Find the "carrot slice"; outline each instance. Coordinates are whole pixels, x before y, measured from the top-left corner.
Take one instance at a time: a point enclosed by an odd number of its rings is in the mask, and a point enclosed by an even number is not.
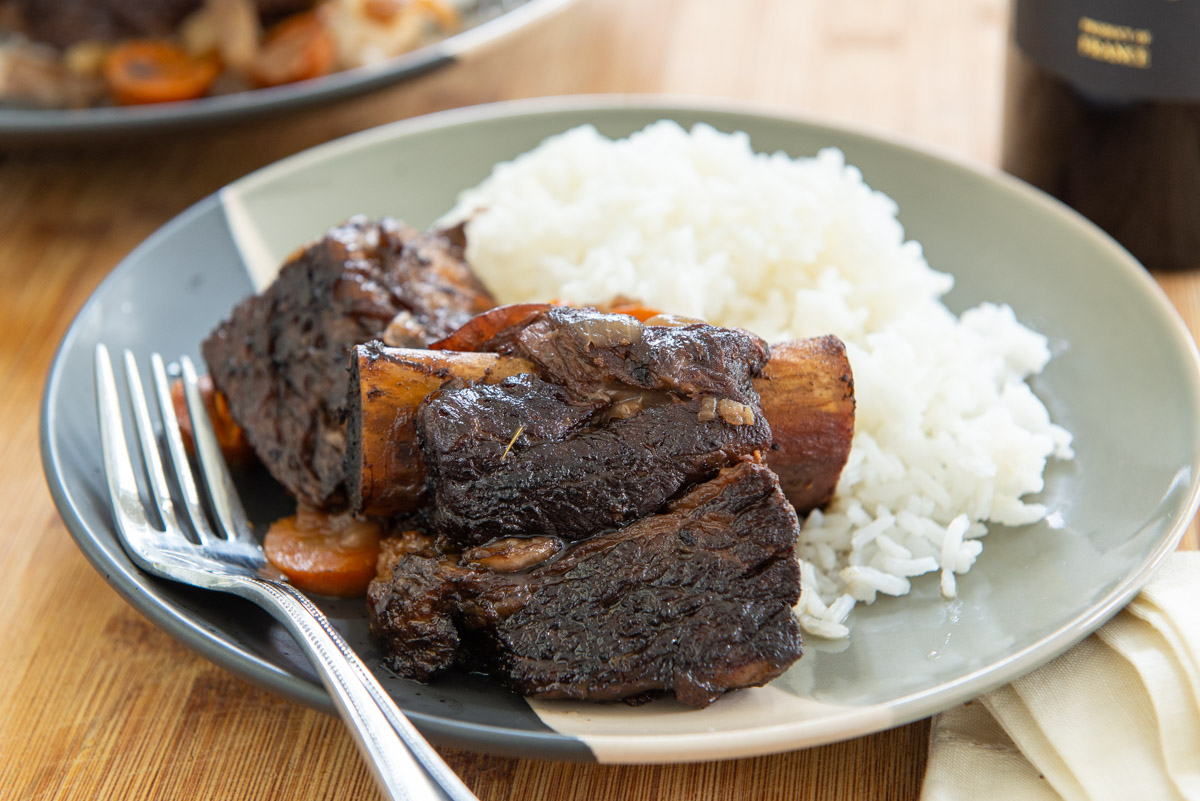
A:
[[[268,561],[302,591],[342,597],[362,596],[376,573],[376,565],[380,551],[381,526],[376,522],[360,520],[347,513],[333,515],[301,507],[295,516],[281,519],[271,525],[264,539],[263,548]]]
[[[458,13],[454,6],[442,0],[416,0],[419,6],[431,14],[438,25],[445,30],[452,30],[457,28],[460,22]]]
[[[260,49],[250,69],[251,78],[260,86],[275,86],[319,77],[332,72],[335,64],[336,50],[334,39],[322,21],[312,12],[305,12],[286,18],[267,31]]]
[[[243,429],[234,421],[225,395],[215,389],[211,377],[206,374],[198,377],[198,387],[226,463],[232,467],[247,467],[252,464],[256,457]],[[171,384],[171,400],[185,446],[189,452],[194,454],[194,431],[186,402],[182,381],[177,380]]]
[[[616,304],[605,310],[609,313],[631,315],[643,323],[652,318],[660,315],[664,312],[660,310],[644,306],[640,304],[632,303],[630,304]]]
[[[428,346],[432,350],[476,351],[491,339],[506,329],[523,324],[537,314],[550,308],[550,304],[540,303],[524,303],[498,306],[473,317],[453,332]]]
[[[106,57],[103,67],[104,78],[116,102],[125,105],[145,104],[189,100],[204,96],[218,76],[220,69],[218,60],[210,56],[194,58],[181,47],[170,42],[153,40],[138,40],[124,43],[113,48]]]

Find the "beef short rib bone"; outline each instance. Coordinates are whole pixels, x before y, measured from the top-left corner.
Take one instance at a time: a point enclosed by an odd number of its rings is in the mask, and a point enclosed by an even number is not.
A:
[[[359,346],[353,355],[347,455],[347,479],[351,503],[360,513],[390,515],[411,511],[423,503],[426,469],[415,440],[414,416],[426,395],[448,382],[494,383],[513,375],[536,372],[533,362],[519,357],[493,354]],[[766,454],[768,466],[779,474],[784,493],[801,513],[824,504],[830,499],[849,452],[854,425],[854,401],[852,376],[842,343],[834,336],[779,343],[771,347],[770,359],[753,380],[773,438]]]
[[[569,546],[550,537],[504,540],[466,552],[439,555],[419,538],[400,539],[367,593],[371,632],[384,643],[386,665],[402,677],[426,680],[455,665],[489,673],[525,696],[603,701],[669,690],[684,704],[703,707],[730,689],[762,685],[782,674],[801,654],[801,637],[792,609],[799,596],[799,569],[794,549],[798,531],[797,514],[781,493],[775,474],[760,464],[748,461],[721,470],[716,478],[696,486],[660,513]]]
[[[426,469],[418,447],[414,425],[416,412],[426,397],[449,382],[492,383],[510,376],[531,372],[532,366],[526,361],[494,354],[391,348],[375,343],[355,347],[351,361],[351,387],[349,392],[345,483],[354,508],[368,515],[389,516],[415,511],[425,500]]]
[[[231,412],[269,472],[298,499],[313,507],[328,508],[344,503],[344,411],[349,353],[354,346],[380,337],[396,345],[421,346],[448,334],[494,303],[462,259],[461,245],[452,234],[422,233],[390,218],[377,222],[354,218],[301,249],[286,262],[271,287],[241,303],[201,346],[216,386],[228,397]]]
[[[790,340],[772,345],[770,359],[753,382],[761,398],[761,406],[772,430],[772,444],[766,458],[768,467],[777,473],[785,495],[801,513],[823,506],[831,499],[850,452],[854,432],[855,404],[853,377],[844,344],[836,337],[828,335],[804,340]]]

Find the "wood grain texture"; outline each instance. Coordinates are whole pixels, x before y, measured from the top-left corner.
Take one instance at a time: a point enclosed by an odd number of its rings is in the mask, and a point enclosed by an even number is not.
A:
[[[402,87],[266,123],[73,148],[0,150],[0,507],[5,511],[0,533],[0,677],[0,799],[368,799],[379,797],[341,722],[259,691],[199,658],[147,623],[108,587],[77,550],[54,510],[39,470],[36,414],[46,370],[69,320],[100,280],[129,250],[173,215],[240,175],[319,142],[388,121],[451,107],[521,97],[589,92],[672,93],[732,98],[795,113],[814,114],[905,137],[981,162],[996,163],[999,140],[1007,0],[858,0],[849,4],[806,0],[582,0],[576,7],[500,48]],[[839,744],[778,756],[685,766],[601,767],[447,752],[446,757],[484,801],[503,799],[721,801],[732,799],[911,800],[917,798],[925,760],[926,722]],[[1162,284],[1195,333],[1200,333],[1200,275],[1163,276]],[[1200,547],[1194,522],[1184,547]]]

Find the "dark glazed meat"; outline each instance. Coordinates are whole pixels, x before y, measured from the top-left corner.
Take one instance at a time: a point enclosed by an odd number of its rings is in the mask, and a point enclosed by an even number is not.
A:
[[[386,234],[381,250],[385,279],[402,308],[385,331],[383,341],[391,347],[423,347],[459,328],[474,316],[494,306],[495,301],[467,265],[463,256],[464,241],[459,227],[444,231],[428,232],[414,236],[411,228],[403,237],[403,247],[398,246],[398,238],[391,232],[399,224],[386,219],[382,224]]]
[[[258,10],[260,18],[267,24],[288,15],[304,11],[313,8],[319,0],[255,0],[255,4]]]
[[[505,536],[543,534],[576,541],[629,523],[657,511],[682,489],[713,476],[722,467],[770,446],[770,428],[761,412],[748,425],[731,425],[721,419],[699,420],[704,401],[677,399],[664,393],[648,402],[647,393],[634,396],[641,409],[628,417],[612,415],[633,406],[634,398],[616,405],[576,402],[566,390],[528,374],[506,379],[500,383],[435,393],[418,412],[418,431],[434,497],[430,518],[445,547],[459,548]]]
[[[88,40],[114,41],[125,38],[162,37],[171,34],[187,14],[199,9],[203,0],[18,0],[17,6],[31,38],[60,47]]]
[[[370,586],[368,606],[372,633],[384,641],[387,665],[401,676],[424,680],[457,664],[491,673],[523,695],[603,701],[632,697],[655,691],[672,691],[682,703],[703,707],[730,689],[764,684],[782,674],[801,654],[801,638],[792,610],[799,596],[799,570],[794,551],[799,522],[772,472],[758,463],[742,462],[693,489],[658,514],[557,551],[545,538],[529,540],[528,549],[553,556],[522,570],[500,572],[458,554],[435,556],[426,543],[409,542],[391,554],[380,577]]]
[[[611,386],[670,392],[690,398],[708,395],[756,405],[759,400],[750,380],[766,365],[770,349],[759,337],[740,329],[723,328],[699,322],[682,326],[648,326],[629,316],[568,307],[552,307],[522,318],[520,324],[503,330],[474,349],[524,357],[535,364],[542,379],[565,386],[578,397],[603,397]]]
[[[234,419],[245,429],[249,441],[272,475],[303,503],[322,508],[338,506],[343,500],[345,434],[343,416],[348,380],[348,353],[353,346],[387,334],[390,329],[403,328],[405,336],[421,342],[436,340],[492,304],[491,299],[461,259],[461,247],[435,233],[421,233],[392,219],[374,222],[357,217],[304,248],[285,264],[275,282],[261,294],[247,299],[203,342],[203,353],[217,387],[227,396]]]
[[[165,37],[173,34],[186,16],[201,8],[204,0],[17,0],[16,4],[29,37],[61,48],[88,40],[113,41],[132,38]],[[256,4],[263,19],[269,21],[282,15],[312,8],[316,0],[259,0]]]
[[[450,349],[385,348],[370,344],[358,346],[352,356],[352,386],[347,412],[347,491],[355,512],[385,516],[409,513],[423,505],[426,494],[426,467],[417,440],[415,421],[427,395],[450,384],[496,383],[510,376],[537,373],[532,361],[515,356]],[[854,427],[853,377],[843,344],[833,336],[772,344],[769,361],[752,381],[773,436],[766,463],[780,476],[781,487],[800,513],[826,504],[832,495],[850,450]],[[448,339],[471,348],[483,341],[475,336],[490,320],[511,314],[513,307],[499,307],[476,317]],[[609,413],[630,416],[664,393],[627,390],[624,399],[614,402]],[[744,418],[746,412],[732,401],[707,395],[701,402],[704,416]]]
[[[507,339],[491,345],[531,361],[539,375],[508,378],[497,384],[445,389],[430,396],[417,413],[416,430],[432,496],[431,522],[443,549],[483,544],[495,537],[543,534],[576,541],[654,513],[686,487],[711,478],[719,469],[770,447],[772,435],[751,380],[767,361],[768,349],[760,339],[744,331],[699,324],[677,327],[646,327],[632,317],[557,307],[542,314]]]

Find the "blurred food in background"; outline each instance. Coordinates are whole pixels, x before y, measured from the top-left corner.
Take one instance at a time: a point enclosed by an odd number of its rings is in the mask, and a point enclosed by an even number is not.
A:
[[[0,102],[39,107],[62,108],[171,102],[287,84],[384,61],[458,29],[462,15],[479,4],[480,0],[0,0]]]

